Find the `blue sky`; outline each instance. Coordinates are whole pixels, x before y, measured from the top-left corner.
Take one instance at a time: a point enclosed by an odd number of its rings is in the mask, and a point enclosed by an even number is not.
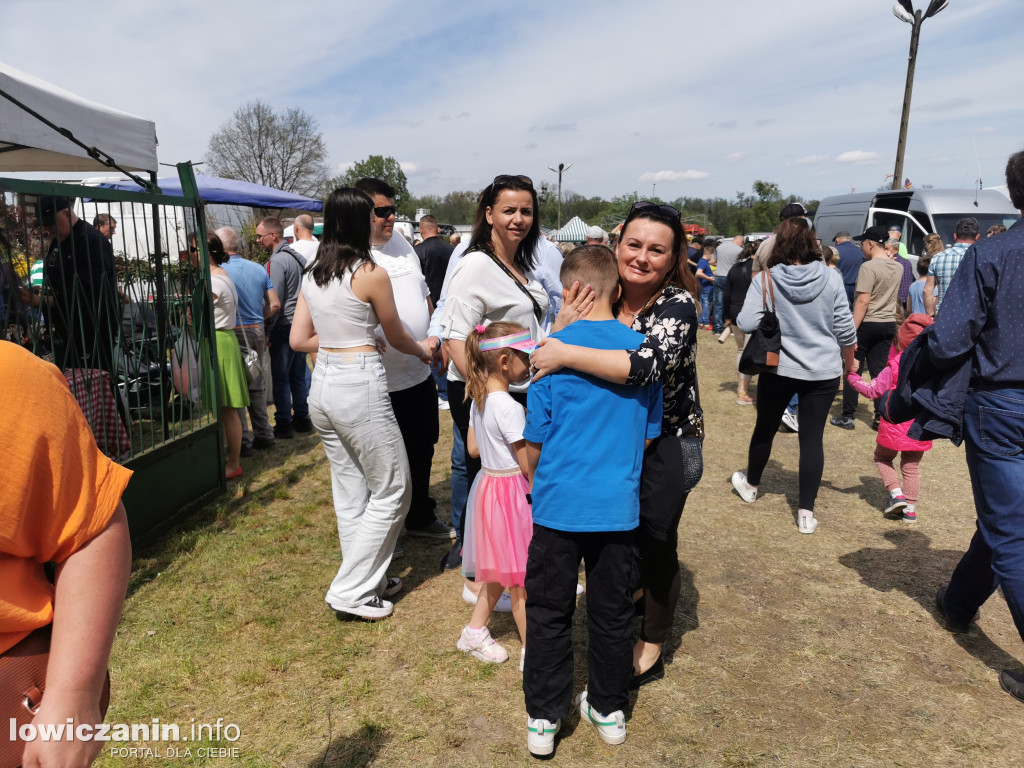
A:
[[[893,168],[911,27],[892,16],[890,0],[728,0],[724,2],[535,2],[314,2],[114,0],[4,0],[0,61],[91,99],[156,121],[162,163],[202,159],[210,134],[246,101],[258,98],[281,107],[299,107],[316,116],[328,144],[333,171],[371,154],[390,154],[403,163],[414,195],[480,187],[498,172],[526,173],[538,181],[556,179],[548,167],[572,162],[563,186],[586,196],[655,191],[667,200],[682,195],[732,197],[760,178],[778,183],[784,192],[810,198],[876,188]],[[1019,0],[952,0],[945,11],[924,23],[917,65],[905,174],[916,184],[969,188],[980,175],[987,186],[1001,184],[1006,157],[1024,147],[1024,45],[1024,3]]]

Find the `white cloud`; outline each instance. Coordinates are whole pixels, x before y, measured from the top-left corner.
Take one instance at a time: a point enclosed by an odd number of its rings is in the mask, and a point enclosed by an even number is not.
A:
[[[343,174],[355,166],[355,161],[345,161],[347,162],[338,163],[336,167],[338,173]]]
[[[695,180],[706,179],[710,177],[709,173],[701,171],[689,170],[682,172],[666,170],[655,172],[648,172],[639,177],[639,181],[656,183],[668,181]]]
[[[812,154],[800,158],[793,162],[796,165],[808,165],[819,164],[827,161],[830,159],[830,155],[816,154]]]
[[[409,175],[414,175],[422,172],[427,168],[421,163],[410,161],[399,161],[399,164],[403,172]]]
[[[745,157],[746,153],[742,151],[737,151],[739,152],[734,152],[726,156],[725,157],[726,162],[731,163],[737,162]]]
[[[843,163],[865,164],[877,161],[882,158],[880,153],[871,151],[854,150],[844,152],[836,157],[836,161]]]

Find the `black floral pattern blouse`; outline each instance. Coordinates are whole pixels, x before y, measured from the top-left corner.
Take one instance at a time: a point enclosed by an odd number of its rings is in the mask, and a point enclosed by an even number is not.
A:
[[[663,412],[662,435],[694,435],[703,438],[703,418],[699,402],[696,363],[698,316],[695,301],[689,292],[674,286],[667,286],[650,309],[635,319],[631,327],[646,336],[644,343],[637,349],[630,352],[630,371],[626,384],[641,385],[660,380],[663,384]]]

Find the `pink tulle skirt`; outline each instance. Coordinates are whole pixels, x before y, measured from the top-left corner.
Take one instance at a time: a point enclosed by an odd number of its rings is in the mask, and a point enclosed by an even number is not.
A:
[[[490,476],[485,468],[476,477],[468,495],[465,541],[463,552],[463,571],[466,576],[475,578],[479,582],[497,582],[505,587],[524,586],[528,549],[532,534],[532,511],[526,498],[529,488],[526,479],[519,471],[510,476]]]

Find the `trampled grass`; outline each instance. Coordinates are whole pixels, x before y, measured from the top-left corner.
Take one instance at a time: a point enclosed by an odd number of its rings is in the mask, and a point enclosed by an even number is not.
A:
[[[757,503],[746,506],[730,490],[729,475],[744,466],[754,409],[735,405],[734,347],[701,332],[699,360],[702,401],[708,419],[704,478],[688,501],[679,530],[684,583],[665,679],[647,686],[634,698],[625,745],[607,748],[590,728],[566,721],[554,761],[564,766],[1019,766],[1023,707],[998,689],[997,670],[1018,664],[1024,653],[1002,597],[994,596],[969,635],[954,637],[936,625],[932,604],[935,588],[947,579],[975,529],[964,451],[939,443],[922,461],[922,497],[917,524],[883,520],[879,510],[885,494],[871,461],[874,439],[863,403],[855,432],[825,427],[826,468],[817,507],[820,528],[814,536],[800,536],[795,526],[797,436],[779,433]],[[176,723],[185,737],[193,724],[234,724],[238,730],[200,742],[108,744],[100,766],[295,766],[301,768],[364,766],[513,766],[529,764],[515,628],[509,616],[496,616],[491,631],[509,650],[513,662],[487,667],[454,648],[468,615],[458,574],[437,571],[445,544],[405,538],[406,556],[391,569],[407,582],[392,619],[376,624],[337,621],[322,599],[340,559],[326,462],[316,437],[298,437],[245,464],[246,480],[159,545],[137,554],[131,588],[112,658],[113,697],[108,723]],[[433,491],[442,517],[448,517],[450,418],[441,413],[443,438],[435,453]],[[584,598],[576,619],[576,686],[585,686]],[[134,757],[109,753],[113,746],[153,750]],[[237,750],[237,757],[205,757],[208,748]]]

